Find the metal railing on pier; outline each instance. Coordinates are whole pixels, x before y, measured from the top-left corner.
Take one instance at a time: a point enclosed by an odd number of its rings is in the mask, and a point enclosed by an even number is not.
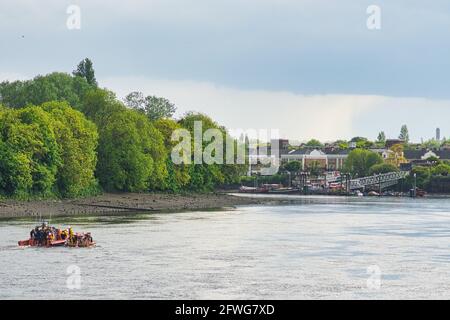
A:
[[[377,186],[381,185],[384,188],[396,184],[400,180],[406,178],[410,173],[405,171],[401,171],[399,172],[393,172],[382,174],[367,177],[359,178],[354,179],[350,180],[350,187],[349,185],[350,190],[354,190],[359,189],[370,186]]]

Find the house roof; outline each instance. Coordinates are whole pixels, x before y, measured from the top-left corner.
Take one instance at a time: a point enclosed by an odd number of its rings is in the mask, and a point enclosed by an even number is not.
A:
[[[288,153],[288,155],[320,155],[324,156],[329,155],[346,155],[351,151],[347,149],[342,149],[328,150],[326,153],[324,150],[307,148],[303,148],[299,149],[293,150]]]
[[[334,149],[336,150],[328,151],[327,154],[338,155],[347,155],[349,154],[351,150],[347,149]]]
[[[416,159],[421,159],[421,157],[428,151],[426,150],[405,150],[404,153],[404,157],[409,160]]]
[[[409,160],[413,160],[422,159],[423,156],[428,153],[434,153],[439,159],[446,160],[450,160],[450,150],[436,150],[424,149],[421,149],[417,150],[405,150],[404,153],[405,158]]]
[[[310,150],[306,149],[295,149],[297,150],[293,150],[288,153],[288,155],[302,155],[309,154]]]
[[[450,160],[450,150],[446,149],[447,150],[439,150],[437,153],[440,159],[449,160]]]

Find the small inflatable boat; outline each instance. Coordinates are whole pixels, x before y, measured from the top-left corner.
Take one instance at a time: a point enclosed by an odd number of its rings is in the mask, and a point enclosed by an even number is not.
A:
[[[48,226],[45,222],[42,225],[38,226],[31,230],[29,240],[24,240],[18,241],[18,246],[46,247],[55,247],[59,246],[76,247],[90,247],[96,245],[90,233],[74,233],[71,227],[69,227],[66,229],[59,229],[52,226]]]

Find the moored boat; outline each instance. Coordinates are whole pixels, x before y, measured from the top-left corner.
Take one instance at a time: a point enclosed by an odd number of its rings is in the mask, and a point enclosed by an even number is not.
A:
[[[301,191],[297,188],[277,188],[279,189],[275,189],[269,190],[270,195],[271,194],[299,194],[300,192]]]

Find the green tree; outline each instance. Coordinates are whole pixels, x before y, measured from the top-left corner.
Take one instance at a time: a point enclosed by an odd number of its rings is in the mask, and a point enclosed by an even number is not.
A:
[[[402,125],[400,132],[399,139],[400,139],[404,141],[406,142],[404,143],[408,143],[409,141],[409,132],[407,126],[408,125]]]
[[[195,150],[194,135],[194,126],[196,121],[200,122],[202,126],[202,136],[205,131],[209,129],[218,129],[221,127],[209,117],[200,113],[188,112],[179,122],[182,127],[190,131],[192,139],[191,145],[192,147],[192,158],[191,160],[192,164],[189,168],[190,182],[189,189],[196,191],[206,191],[211,190],[216,186],[225,182],[225,178],[222,173],[220,164],[208,164],[204,163],[200,164],[194,164],[194,154]],[[201,151],[208,145],[208,141],[202,141]]]
[[[91,90],[85,94],[80,110],[85,114],[87,118],[91,120],[96,124],[98,128],[105,126],[109,121],[109,117],[114,114],[125,110],[125,106],[116,99],[116,95],[112,92],[104,89],[94,89],[96,90]]]
[[[44,197],[57,196],[73,196],[90,194],[96,186],[94,175],[96,156],[95,152],[97,137],[95,125],[87,120],[81,113],[71,108],[67,103],[57,102],[48,102],[41,107],[31,106],[20,109],[14,109],[0,108],[0,193],[7,195],[23,197],[36,196]]]
[[[147,191],[150,187],[150,180],[151,176],[154,172],[154,162],[151,153],[152,148],[148,134],[145,130],[147,125],[143,119],[139,118],[137,114],[130,111],[125,110],[112,114],[109,118],[109,122],[100,129],[100,136],[98,152],[99,162],[98,160],[97,175],[103,187],[107,190],[111,191],[115,190],[136,192],[137,191]],[[137,122],[141,122],[140,128],[138,128]]]
[[[348,149],[349,147],[349,143],[347,141],[343,140],[336,140],[334,144],[338,146],[341,149]]]
[[[302,167],[302,163],[299,161],[289,161],[283,166],[285,170],[291,173],[294,173],[299,171]]]
[[[0,83],[0,103],[12,108],[21,108],[31,104],[34,105],[40,105],[49,101],[66,101],[71,106],[77,109],[81,108],[82,101],[86,93],[94,88],[87,83],[86,79],[78,77],[73,77],[65,73],[55,72],[44,76],[37,76],[32,80],[8,82],[8,81]]]
[[[190,165],[186,164],[179,164],[175,165],[171,158],[171,154],[173,147],[177,144],[171,138],[174,131],[178,129],[182,129],[181,125],[175,121],[171,119],[160,119],[154,122],[155,126],[163,136],[164,140],[164,146],[166,147],[167,157],[166,163],[168,174],[166,178],[165,182],[162,186],[162,190],[168,190],[176,192],[183,190],[188,185],[190,181],[189,168]]]
[[[145,115],[134,110],[129,109],[116,99],[114,94],[106,90],[97,89],[90,92],[85,97],[83,105],[83,112],[96,123],[99,133],[98,160],[96,175],[104,189],[111,191],[136,191],[159,190],[163,188],[168,173],[166,164],[167,152],[164,146],[164,137],[154,126]]]
[[[32,106],[17,110],[10,109],[2,112],[2,120],[0,124],[1,140],[3,149],[8,149],[7,154],[2,159],[0,166],[2,169],[2,184],[4,187],[3,192],[13,195],[24,194],[33,194],[41,196],[51,196],[54,192],[54,186],[57,170],[60,165],[61,161],[59,149],[53,129],[52,120],[50,116],[39,107]],[[14,179],[20,180],[12,186],[6,186],[8,179],[10,182]]]
[[[153,96],[146,96],[145,98],[142,92],[132,92],[126,96],[124,100],[125,104],[129,107],[145,113],[150,120],[154,121],[163,118],[171,118],[176,111],[175,105],[165,98]]]
[[[318,148],[324,147],[323,146],[323,145],[319,140],[315,139],[312,139],[308,141],[305,145],[305,147]]]
[[[96,87],[98,85],[95,77],[95,73],[92,61],[88,58],[83,59],[78,65],[76,70],[73,71],[73,75],[77,77],[80,77],[86,79],[87,83],[91,85]]]
[[[194,164],[190,166],[190,175],[191,179],[189,187],[192,190],[196,190],[203,191],[210,190],[219,185],[224,184],[238,183],[240,181],[240,177],[245,173],[247,168],[245,164],[204,164]],[[192,151],[194,151],[194,125],[196,121],[202,122],[202,133],[209,129],[217,129],[222,133],[223,141],[233,140],[234,146],[234,153],[231,155],[227,154],[226,145],[224,142],[222,152],[225,160],[228,157],[236,159],[237,141],[229,137],[224,127],[221,126],[215,122],[209,117],[200,113],[188,112],[179,122],[182,127],[190,131],[192,139]],[[202,152],[210,143],[210,141],[203,141],[202,146],[201,144]]]
[[[344,171],[348,172],[354,176],[362,177],[370,175],[370,168],[375,165],[383,163],[383,161],[380,155],[374,152],[367,150],[358,148],[351,151],[346,159],[344,167]]]
[[[421,146],[422,148],[437,149],[441,147],[441,142],[436,140],[437,139],[434,138],[430,139],[421,143]]]
[[[350,142],[352,142],[356,143],[356,147],[359,148],[366,148],[364,149],[370,148],[374,146],[374,143],[368,140],[367,138],[363,137],[355,137],[351,139]]]
[[[431,170],[431,174],[437,176],[439,175],[446,176],[450,174],[450,165],[442,163],[440,163],[432,168]]]
[[[417,166],[412,169],[411,173],[407,179],[408,185],[413,186],[414,184],[414,174],[416,175],[417,185],[417,187],[423,189],[427,189],[428,186],[430,182],[431,174],[431,170],[429,167]]]
[[[384,132],[385,131],[381,131],[378,135],[376,143],[380,145],[385,145],[386,140],[386,136]]]
[[[9,148],[8,144],[0,140],[0,193],[5,195],[12,196],[26,197],[29,193],[33,184],[33,179],[31,169],[31,160],[24,152],[15,152]]]
[[[392,164],[386,163],[380,163],[372,166],[369,170],[369,175],[381,174],[393,172],[397,172],[399,171],[398,167]]]
[[[97,162],[97,156],[96,151],[98,140],[98,136],[97,129],[94,123],[86,119],[82,113],[73,109],[66,102],[49,102],[42,105],[42,109],[51,114],[56,140],[59,146],[59,150],[61,161],[57,174],[57,184],[60,194],[65,197],[73,197],[92,194],[97,190],[97,182],[94,175]]]

